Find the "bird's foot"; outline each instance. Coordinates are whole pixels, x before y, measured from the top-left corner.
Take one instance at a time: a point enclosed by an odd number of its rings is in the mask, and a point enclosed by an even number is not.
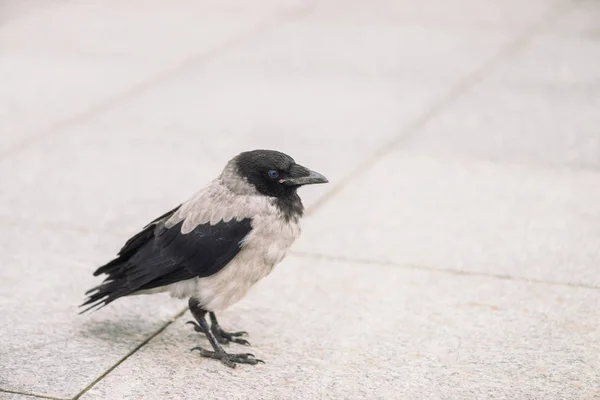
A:
[[[240,336],[247,335],[247,332],[243,331],[235,332],[229,332],[225,331],[217,324],[213,323],[210,328],[212,333],[220,344],[228,344],[232,342],[239,344],[251,346],[247,340],[239,338]],[[193,325],[195,331],[201,333],[205,333],[202,329],[196,322],[192,321],[188,321],[187,323]]]
[[[219,343],[223,344],[227,344],[231,342],[244,345],[250,346],[250,344],[247,340],[239,338],[240,336],[247,335],[247,332],[243,331],[233,332],[229,332],[225,331],[218,325],[211,325],[211,331]]]
[[[259,363],[264,363],[264,361],[255,358],[253,354],[247,353],[233,354],[229,354],[223,351],[210,351],[198,346],[191,349],[190,351],[197,350],[200,352],[201,357],[216,359],[221,361],[222,363],[231,368],[235,368],[237,363],[255,365]]]

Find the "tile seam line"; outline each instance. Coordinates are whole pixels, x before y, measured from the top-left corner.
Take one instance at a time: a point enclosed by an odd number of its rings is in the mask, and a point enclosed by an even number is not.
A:
[[[292,251],[289,255],[304,259],[323,260],[352,263],[375,266],[399,268],[410,270],[414,270],[441,273],[459,276],[478,277],[527,283],[543,284],[553,286],[559,286],[577,289],[600,290],[600,287],[592,285],[573,283],[568,283],[531,278],[511,276],[512,275],[494,274],[464,270],[454,270],[425,265],[410,264],[410,263],[405,264],[391,261],[386,261],[370,259],[364,259],[307,252],[299,251]]]
[[[56,400],[71,400],[69,399],[43,395],[24,392],[6,389],[0,388],[0,393],[5,393],[18,395],[37,398],[43,399]]]
[[[579,0],[574,0],[558,5],[542,20],[534,24],[522,34],[500,47],[497,53],[485,61],[478,67],[461,78],[439,99],[431,104],[428,109],[418,116],[389,141],[375,151],[343,177],[328,191],[307,208],[306,215],[312,215],[327,202],[338,195],[348,184],[372,168],[384,158],[401,148],[403,143],[429,122],[482,80],[486,74],[501,62],[513,56],[528,45],[532,39],[556,22],[563,12],[576,6]]]
[[[97,377],[88,385],[74,396],[71,400],[76,400],[85,394],[97,384],[100,382],[114,370],[136,353],[139,350],[160,334],[171,325],[184,315],[187,310],[187,306],[172,317],[162,326],[155,331],[116,362]]]
[[[214,45],[203,51],[184,58],[148,77],[108,96],[91,105],[89,108],[54,123],[45,129],[42,129],[15,145],[0,151],[0,163],[26,150],[46,138],[60,134],[66,128],[84,122],[111,109],[116,105],[133,98],[181,72],[193,65],[206,63],[219,55],[234,49],[247,42],[252,40],[263,33],[281,24],[302,18],[313,9],[305,6],[288,9],[280,10],[266,16],[248,29],[239,32],[221,42]]]

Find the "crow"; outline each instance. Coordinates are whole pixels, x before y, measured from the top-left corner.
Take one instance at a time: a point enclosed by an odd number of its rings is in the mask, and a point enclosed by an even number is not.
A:
[[[242,299],[251,287],[269,274],[276,265],[281,262],[289,248],[300,235],[300,220],[305,209],[296,190],[303,185],[329,182],[324,176],[296,163],[289,155],[273,150],[253,150],[240,153],[228,162],[220,175],[186,201],[152,221],[126,242],[114,259],[96,270],[93,276],[108,275],[102,283],[86,292],[87,298],[80,307],[88,306],[81,313],[103,307],[119,298],[131,295],[167,292],[176,298],[187,298],[190,311],[197,322],[189,321],[196,331],[206,334],[213,351],[198,346],[193,348],[203,357],[219,360],[232,369],[238,363],[254,365],[261,361],[249,353],[227,354],[221,345],[231,342],[249,344],[246,340],[239,338],[247,332],[227,332],[220,327],[215,313],[225,309]],[[210,328],[205,318],[208,312],[211,322]]]

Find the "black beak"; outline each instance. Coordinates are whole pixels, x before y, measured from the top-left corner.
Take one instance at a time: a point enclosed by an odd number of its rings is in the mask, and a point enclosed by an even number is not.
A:
[[[305,167],[295,164],[290,170],[289,176],[280,180],[280,183],[290,186],[299,186],[311,184],[328,183],[327,178],[319,173],[312,171]]]

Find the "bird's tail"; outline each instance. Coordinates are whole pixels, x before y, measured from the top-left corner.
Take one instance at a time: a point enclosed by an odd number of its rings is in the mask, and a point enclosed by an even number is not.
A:
[[[118,298],[131,294],[136,289],[129,287],[128,283],[130,276],[128,276],[132,269],[131,258],[154,237],[154,231],[157,225],[170,217],[182,206],[180,205],[152,221],[142,230],[134,236],[130,238],[120,250],[117,257],[103,266],[99,267],[92,275],[97,276],[103,274],[108,275],[102,284],[89,290],[85,293],[88,297],[80,307],[89,306],[78,314],[84,313],[92,309],[100,309]]]
[[[103,283],[89,290],[85,293],[88,298],[79,307],[89,306],[78,314],[82,314],[92,309],[99,309],[120,297],[126,296],[131,293],[131,289],[126,285],[127,279],[127,273],[130,266],[129,260],[133,255],[153,237],[154,225],[150,225],[127,241],[127,242],[119,252],[117,257],[111,261],[97,269],[92,275],[97,276],[103,274],[107,275]]]

